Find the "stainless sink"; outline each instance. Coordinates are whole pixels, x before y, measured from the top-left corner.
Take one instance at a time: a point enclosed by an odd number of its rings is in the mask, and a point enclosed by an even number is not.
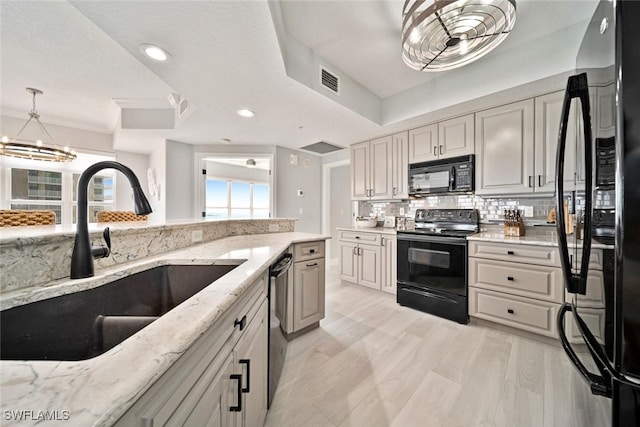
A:
[[[241,264],[245,260],[224,260],[210,265],[164,265],[127,276],[96,288],[65,295],[16,307],[0,312],[0,360],[84,360],[100,355],[146,326]]]

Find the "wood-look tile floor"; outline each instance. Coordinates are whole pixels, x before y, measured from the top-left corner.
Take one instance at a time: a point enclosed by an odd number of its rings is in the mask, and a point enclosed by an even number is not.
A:
[[[610,425],[608,399],[592,396],[561,348],[481,325],[461,325],[398,305],[394,296],[343,283],[338,279],[337,266],[327,269],[326,316],[318,328],[290,342],[281,379],[265,425],[270,427],[293,426],[367,426],[465,426],[525,427],[529,426],[600,427]]]

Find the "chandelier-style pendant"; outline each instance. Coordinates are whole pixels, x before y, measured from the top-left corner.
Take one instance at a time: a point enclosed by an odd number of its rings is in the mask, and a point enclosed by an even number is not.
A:
[[[504,40],[513,28],[516,21],[516,9],[515,0],[405,0],[403,9],[402,52],[403,59],[408,66],[420,71],[441,71],[453,69],[467,64],[490,52]]]
[[[16,136],[9,141],[9,138],[4,135],[0,141],[0,155],[25,159],[58,162],[64,162],[73,160],[77,157],[75,151],[71,150],[67,147],[60,147],[56,145],[53,139],[40,120],[40,116],[36,109],[36,95],[44,94],[41,90],[27,87],[26,91],[32,94],[32,108],[29,114],[29,118],[19,131]],[[46,146],[42,140],[32,141],[20,140],[19,136],[33,119],[36,122],[41,132],[50,141]]]

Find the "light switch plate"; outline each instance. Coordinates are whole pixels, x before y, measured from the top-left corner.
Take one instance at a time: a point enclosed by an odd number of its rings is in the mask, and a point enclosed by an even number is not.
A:
[[[524,217],[533,217],[534,215],[534,210],[533,206],[520,206],[520,208],[524,213]]]

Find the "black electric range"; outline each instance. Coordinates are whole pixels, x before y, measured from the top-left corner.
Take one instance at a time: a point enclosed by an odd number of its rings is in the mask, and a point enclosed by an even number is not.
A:
[[[467,236],[479,231],[479,217],[476,209],[418,209],[415,215],[415,230],[398,230],[397,239],[398,244],[397,255],[397,300],[399,304],[462,323],[468,323],[468,307]]]

